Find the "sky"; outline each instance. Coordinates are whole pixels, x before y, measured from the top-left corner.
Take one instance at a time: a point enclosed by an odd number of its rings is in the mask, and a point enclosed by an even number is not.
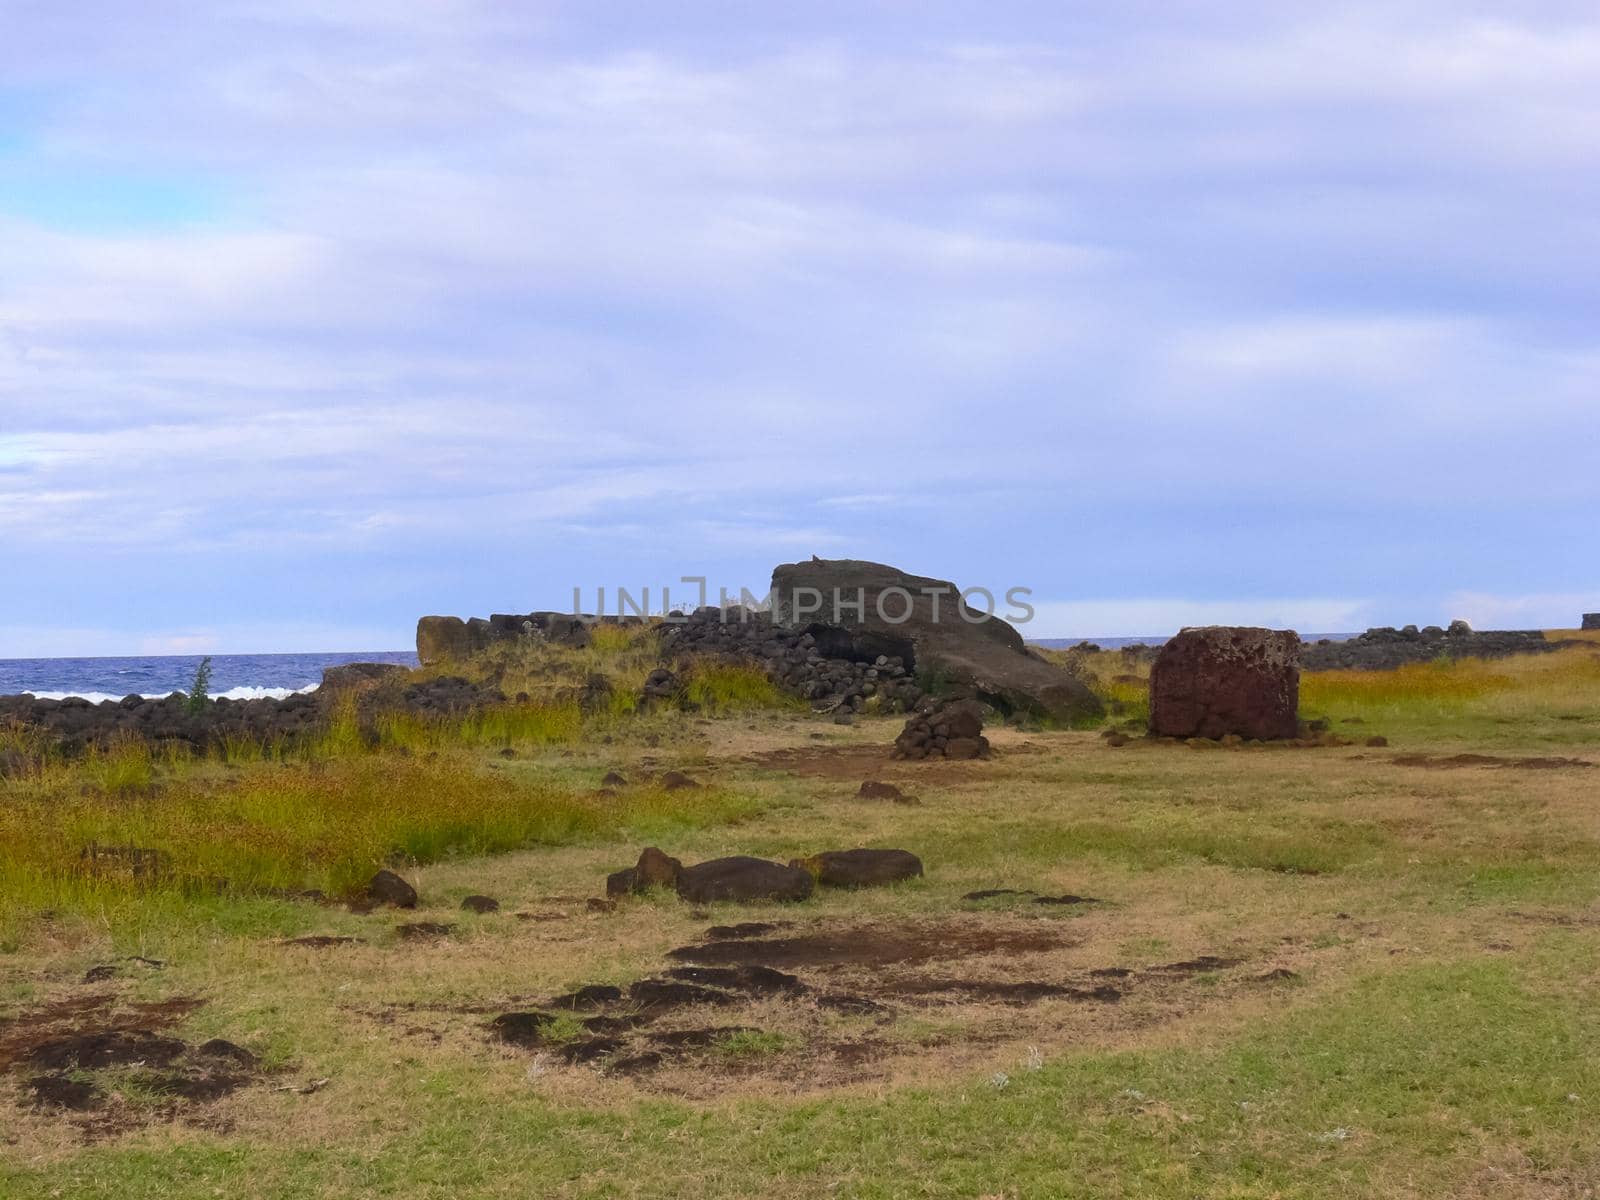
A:
[[[763,592],[773,565],[814,555],[880,560],[970,586],[1032,589],[1031,637],[1161,634],[1192,623],[1262,623],[1319,632],[1466,618],[1481,627],[1569,627],[1600,606],[1600,19],[1593,3],[1062,2],[513,3],[466,0],[221,0],[210,4],[0,0],[0,657],[380,649],[410,645],[417,615],[571,610],[573,590],[661,588],[689,575]]]

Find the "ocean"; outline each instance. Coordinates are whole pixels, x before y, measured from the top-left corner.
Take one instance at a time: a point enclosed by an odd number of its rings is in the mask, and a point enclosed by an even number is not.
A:
[[[189,689],[203,655],[154,656],[21,659],[0,659],[0,695],[29,693],[41,698],[81,697],[94,702],[133,695],[160,697]],[[234,699],[279,698],[318,687],[324,667],[353,662],[385,662],[414,667],[419,664],[414,651],[354,651],[350,652],[300,654],[213,655],[210,696]]]
[[[0,659],[0,696],[27,692],[41,698],[81,697],[96,702],[133,695],[160,697],[189,689],[202,655],[16,659]],[[232,699],[279,698],[318,687],[324,667],[353,662],[384,662],[414,667],[419,664],[414,651],[360,651],[306,654],[213,655],[210,695]],[[1122,637],[1035,639],[1032,644],[1061,650],[1087,640],[1109,650],[1136,643],[1159,645],[1168,639],[1165,635]],[[1340,641],[1355,635],[1339,633],[1303,635],[1305,641],[1329,638]]]

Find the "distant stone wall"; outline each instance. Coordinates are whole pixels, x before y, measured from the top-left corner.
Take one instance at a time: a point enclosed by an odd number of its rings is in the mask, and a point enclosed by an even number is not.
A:
[[[494,614],[487,618],[430,615],[419,618],[416,639],[419,661],[425,667],[453,661],[462,661],[498,643],[526,638],[577,647],[589,645],[589,628],[597,618],[546,611],[525,614]],[[639,618],[606,617],[604,622],[618,624],[639,623]]]
[[[1341,669],[1390,669],[1407,664],[1443,658],[1501,658],[1519,654],[1548,652],[1560,648],[1563,643],[1549,641],[1541,631],[1473,631],[1465,622],[1455,621],[1447,628],[1431,626],[1420,629],[1413,625],[1402,628],[1379,627],[1346,641],[1323,640],[1306,646],[1302,653],[1302,669],[1310,671]]]
[[[405,711],[424,718],[452,716],[506,702],[505,695],[458,677],[443,677],[418,683],[409,682],[410,671],[390,664],[350,664],[325,670],[323,687],[314,692],[248,700],[214,699],[192,712],[183,692],[159,698],[129,697],[95,703],[82,698],[48,699],[26,694],[0,696],[0,725],[12,723],[38,730],[48,744],[70,757],[129,736],[155,744],[180,745],[198,753],[236,740],[292,743],[325,730],[336,695],[354,687],[359,692],[359,709],[366,725],[375,710]]]

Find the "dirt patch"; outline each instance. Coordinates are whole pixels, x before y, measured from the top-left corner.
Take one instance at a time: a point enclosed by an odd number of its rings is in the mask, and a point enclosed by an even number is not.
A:
[[[1150,968],[1152,972],[1164,974],[1196,974],[1222,970],[1238,965],[1241,960],[1210,955],[1204,955],[1196,958],[1160,965]]]
[[[712,941],[669,951],[669,958],[704,965],[766,966],[779,969],[895,966],[990,955],[1011,956],[1052,951],[1072,944],[1070,937],[1056,929],[1019,929],[953,922],[932,922],[924,924],[861,925],[777,938],[741,938]]]
[[[1587,760],[1563,757],[1507,757],[1469,753],[1450,756],[1433,756],[1418,754],[1394,756],[1390,761],[1397,765],[1430,769],[1444,769],[1468,767],[1492,767],[1506,769],[1546,770],[1594,768],[1597,764]]]
[[[452,933],[456,927],[453,923],[422,922],[399,924],[395,930],[402,941],[424,941],[435,940],[446,937]]]
[[[0,1070],[27,1071],[23,1092],[34,1110],[73,1124],[84,1138],[92,1140],[158,1121],[193,1120],[196,1107],[208,1105],[260,1078],[257,1056],[241,1046],[216,1038],[196,1047],[167,1032],[204,1001],[184,996],[160,1002],[120,1005],[112,994],[95,994],[38,1006],[0,1021]]]
[[[1057,896],[1046,896],[1027,889],[996,888],[976,891],[965,894],[960,898],[965,902],[979,902],[997,899],[1006,899],[1027,900],[1033,904],[1045,906],[1069,906],[1101,903],[1100,899],[1068,893]]]
[[[709,928],[705,933],[708,938],[720,940],[757,937],[780,930],[793,927],[793,922],[776,922],[772,923],[748,922],[735,925],[720,925]]]
[[[1063,999],[1115,1003],[1122,999],[1122,991],[1107,984],[1087,988],[1037,981],[1002,981],[971,979],[930,979],[895,984],[886,989],[887,993],[902,998],[914,998],[956,995],[965,1000],[1020,1005],[1033,1004],[1046,999]]]
[[[865,777],[880,784],[894,780],[924,784],[992,777],[993,761],[981,760],[962,761],[943,759],[912,761],[890,761],[887,746],[813,746],[785,748],[746,755],[743,761],[798,776],[856,783]]]

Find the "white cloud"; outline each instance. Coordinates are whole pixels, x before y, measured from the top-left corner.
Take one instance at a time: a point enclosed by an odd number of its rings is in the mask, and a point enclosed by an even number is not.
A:
[[[1035,619],[1019,627],[1028,639],[1075,637],[1169,636],[1185,626],[1220,625],[1243,625],[1293,629],[1304,634],[1354,632],[1367,627],[1364,614],[1370,611],[1370,601],[1345,599],[1265,599],[1245,596],[1234,600],[1192,600],[1177,598],[1133,598],[1117,600],[1033,601]]]
[[[1517,595],[1498,595],[1475,592],[1455,592],[1445,601],[1449,611],[1479,629],[1573,629],[1580,625],[1582,613],[1600,611],[1600,578],[1587,592]]]

